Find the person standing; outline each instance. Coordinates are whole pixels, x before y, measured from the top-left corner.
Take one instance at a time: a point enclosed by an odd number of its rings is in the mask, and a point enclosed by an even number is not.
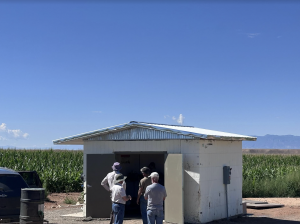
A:
[[[116,174],[120,174],[120,171],[122,168],[119,162],[115,162],[112,167],[113,171],[107,174],[105,178],[102,180],[101,184],[107,191],[111,192],[111,189],[114,185],[114,179]],[[110,224],[114,223],[113,214],[113,210],[110,215]],[[123,185],[123,187],[126,191],[126,184],[124,180]],[[111,198],[111,195],[110,196]]]
[[[150,170],[148,167],[144,167],[139,171],[141,171],[143,176],[145,176],[140,180],[139,185],[139,187],[137,199],[137,204],[140,205],[140,209],[142,217],[143,223],[143,224],[147,224],[148,223],[147,218],[147,200],[145,200],[144,195],[145,191],[148,186],[152,184],[150,174]]]
[[[107,191],[111,191],[112,186],[113,188],[114,182],[114,178],[116,174],[120,174],[120,169],[121,171],[122,167],[119,162],[115,162],[112,167],[113,171],[107,174],[105,178],[102,180],[101,184]],[[126,184],[124,181],[123,185],[125,186],[123,186],[126,191]]]
[[[150,176],[151,178],[152,184],[147,187],[144,196],[147,201],[148,199],[147,208],[147,216],[148,224],[157,224],[161,224],[163,223],[164,215],[163,206],[163,202],[167,196],[166,190],[165,187],[158,183],[159,179],[159,174],[156,172],[152,172]]]
[[[126,195],[125,189],[123,187],[123,183],[125,182],[126,176],[123,176],[123,174],[116,174],[115,177],[114,185],[111,189],[111,193],[112,207],[114,219],[114,224],[122,224],[123,222],[125,210],[125,202],[132,199],[130,195]]]

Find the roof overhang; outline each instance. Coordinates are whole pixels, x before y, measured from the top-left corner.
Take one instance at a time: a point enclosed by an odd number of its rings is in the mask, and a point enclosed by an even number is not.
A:
[[[134,140],[148,140],[189,139],[203,139],[214,140],[245,141],[256,141],[256,137],[235,134],[223,132],[214,131],[205,129],[196,128],[188,126],[166,125],[150,123],[138,122],[131,122],[98,130],[55,140],[52,142],[57,145],[83,145],[84,141],[91,140],[111,140],[115,141]],[[128,133],[128,131],[126,133],[123,131],[139,128],[138,134],[132,132]],[[141,133],[140,129],[147,131],[146,133]],[[119,133],[123,135],[117,134]]]

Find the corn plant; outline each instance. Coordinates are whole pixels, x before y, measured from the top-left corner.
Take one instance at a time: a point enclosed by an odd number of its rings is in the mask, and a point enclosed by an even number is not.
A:
[[[39,175],[44,187],[50,192],[77,192],[82,191],[81,185],[80,175],[83,170],[83,151],[81,150],[35,150],[30,150],[0,149],[0,166],[9,168],[18,171],[31,171],[35,170]]]
[[[243,155],[243,197],[284,197],[289,196],[291,197],[300,196],[300,173],[299,175],[300,167],[300,156],[296,155]]]

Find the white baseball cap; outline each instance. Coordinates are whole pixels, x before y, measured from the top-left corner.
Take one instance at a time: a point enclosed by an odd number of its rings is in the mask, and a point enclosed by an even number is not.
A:
[[[151,177],[155,177],[159,178],[159,174],[156,172],[152,172],[150,176]]]

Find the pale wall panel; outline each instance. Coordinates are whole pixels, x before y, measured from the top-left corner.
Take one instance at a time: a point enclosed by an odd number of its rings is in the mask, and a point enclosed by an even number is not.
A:
[[[194,153],[199,154],[200,152],[200,142],[204,142],[201,140],[181,140],[181,153],[184,154],[196,154]]]
[[[230,216],[236,215],[242,213],[241,201],[242,185],[242,145],[240,141],[218,141],[208,142],[208,141],[200,145],[200,187],[201,191],[200,210],[200,221],[204,223],[222,218],[226,218],[226,203],[225,186],[223,183],[223,166],[228,165],[233,168],[232,173],[231,183],[228,187],[229,211]]]
[[[209,167],[210,164],[209,157],[210,154],[208,153],[200,153],[199,160],[200,158],[200,165],[201,169],[203,167]]]
[[[108,154],[116,152],[138,152],[165,151],[169,153],[179,153],[181,152],[180,145],[180,141],[182,140],[166,140],[164,141],[86,141],[84,144],[84,150],[86,154]]]
[[[200,169],[199,140],[181,140],[181,152],[183,155],[184,182],[184,221],[188,223],[199,223],[200,221],[199,212],[200,214],[200,205],[201,195],[199,182],[200,182]]]

